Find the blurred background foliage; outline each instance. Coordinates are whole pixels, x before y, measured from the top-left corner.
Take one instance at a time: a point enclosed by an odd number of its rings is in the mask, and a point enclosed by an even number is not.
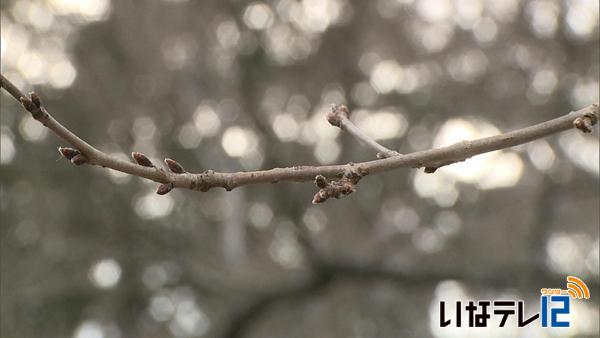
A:
[[[27,115],[11,97],[1,94],[1,335],[2,337],[132,338],[179,337],[561,337],[565,331],[541,330],[536,323],[519,332],[515,327],[474,331],[438,328],[439,299],[525,299],[535,309],[540,287],[562,287],[566,274],[574,274],[596,287],[599,279],[599,132],[587,135],[571,131],[515,148],[480,156],[427,175],[420,170],[404,169],[366,178],[351,197],[314,206],[309,203],[316,189],[310,184],[253,185],[230,192],[216,190],[205,193],[177,190],[165,196],[155,195],[156,184],[100,168],[75,168],[57,155],[56,147],[66,145]],[[300,164],[344,163],[373,159],[375,154],[327,123],[324,114],[332,102],[349,104],[354,122],[384,144],[405,153],[511,130],[549,119],[598,101],[600,56],[598,0],[374,0],[276,0],[263,2],[168,0],[1,0],[2,73],[24,90],[37,90],[53,116],[97,147],[125,159],[131,151],[142,151],[158,163],[165,157],[175,158],[189,170],[237,171]],[[571,337],[598,335],[598,297],[589,302],[575,302]]]

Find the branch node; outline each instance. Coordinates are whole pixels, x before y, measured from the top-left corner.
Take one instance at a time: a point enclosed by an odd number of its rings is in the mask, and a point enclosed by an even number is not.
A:
[[[348,167],[344,172],[342,179],[348,180],[354,184],[358,183],[359,180],[364,176],[365,176],[365,169],[361,167],[356,167],[354,163],[350,162],[349,164],[348,162]],[[368,175],[368,170],[367,173]]]
[[[77,154],[70,159],[73,164],[79,166],[85,164],[89,162],[88,158],[81,154]]]
[[[317,175],[315,178],[315,185],[320,189],[314,196],[312,202],[314,204],[322,203],[331,198],[339,199],[356,191],[356,185],[362,177],[369,173],[360,167],[355,168],[353,163],[349,163],[348,168],[343,174],[342,178],[338,180],[328,182],[326,178],[322,175]]]
[[[357,172],[361,177],[365,177],[365,176],[369,175],[369,169],[361,166],[359,166],[357,170]]]
[[[167,158],[164,160],[170,171],[177,174],[182,174],[186,172],[184,168],[176,161],[168,158]]]
[[[159,195],[164,195],[171,191],[174,187],[174,185],[172,182],[168,182],[170,183],[161,184],[158,188],[156,192]]]
[[[31,100],[25,97],[21,97],[19,100],[25,109],[33,114],[33,111],[37,110],[38,108]]]
[[[34,91],[30,93],[31,98],[23,96],[20,97],[19,100],[23,107],[28,111],[29,111],[34,119],[39,120],[47,116],[47,112],[45,110],[41,105],[41,101],[39,97]]]
[[[379,159],[383,159],[396,156],[400,156],[401,154],[398,152],[390,149],[389,151],[383,152],[378,152],[375,156]]]
[[[146,167],[154,167],[153,163],[150,160],[147,156],[139,152],[132,152],[131,155],[135,162],[140,165]]]
[[[207,190],[211,189],[210,178],[214,175],[214,171],[212,170],[207,170],[202,173],[198,175],[194,175],[197,177],[192,182],[192,189],[198,190],[204,192],[209,191]]]
[[[342,119],[346,118],[347,120],[349,112],[348,108],[344,105],[338,105],[332,104],[331,106],[331,110],[327,113],[326,117],[329,123],[334,126],[341,128],[342,128]]]

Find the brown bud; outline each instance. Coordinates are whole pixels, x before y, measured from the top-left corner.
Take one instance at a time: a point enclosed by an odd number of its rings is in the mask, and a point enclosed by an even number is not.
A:
[[[61,154],[64,157],[69,160],[70,160],[77,155],[81,154],[80,153],[78,150],[72,148],[64,147],[59,147],[58,150]]]
[[[592,112],[591,113],[587,113],[584,115],[575,119],[573,122],[574,127],[580,130],[585,133],[589,133],[592,132],[592,129],[594,125],[598,122],[598,117],[596,113]],[[594,108],[597,112],[597,105],[594,105],[593,109]]]
[[[169,183],[161,184],[158,188],[156,192],[159,195],[164,195],[171,191],[174,187],[173,183],[171,182]]]
[[[41,102],[40,97],[33,91],[29,93],[30,97],[31,97],[31,101],[39,108],[41,107]]]
[[[171,172],[172,171],[174,173],[181,174],[186,172],[182,166],[177,162],[174,160],[167,158],[164,160]]]
[[[83,155],[82,154],[78,154],[71,158],[71,162],[76,165],[79,166],[83,164],[88,163],[88,159]]]
[[[34,112],[38,108],[30,99],[23,97],[22,96],[19,100],[25,109],[30,112]]]
[[[322,189],[327,187],[328,185],[328,183],[326,179],[323,175],[317,175],[315,178],[315,185],[320,188]]]
[[[438,169],[435,167],[425,167],[424,172],[427,173],[433,173]]]
[[[573,123],[574,127],[580,130],[585,133],[591,132],[591,130],[587,128],[587,127],[583,118],[577,118]]]
[[[154,167],[154,166],[148,157],[143,154],[139,152],[132,152],[131,155],[133,159],[134,159],[136,163],[142,166],[149,167]]]

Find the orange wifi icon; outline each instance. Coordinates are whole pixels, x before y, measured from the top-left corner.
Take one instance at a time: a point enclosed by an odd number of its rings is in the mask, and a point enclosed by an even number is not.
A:
[[[567,276],[567,291],[573,299],[590,299],[590,293],[588,288],[586,284],[580,279],[574,276]]]

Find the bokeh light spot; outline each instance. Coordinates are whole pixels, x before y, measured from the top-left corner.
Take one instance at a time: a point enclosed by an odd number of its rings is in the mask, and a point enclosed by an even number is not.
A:
[[[93,265],[90,271],[89,277],[93,284],[97,287],[101,289],[107,289],[115,287],[119,280],[121,276],[121,268],[119,264],[115,260],[110,258],[106,258],[99,261]]]
[[[252,29],[257,30],[263,30],[269,27],[273,22],[274,18],[274,14],[270,7],[266,4],[262,2],[256,2],[250,4],[246,9],[243,16],[244,21],[247,26]]]

